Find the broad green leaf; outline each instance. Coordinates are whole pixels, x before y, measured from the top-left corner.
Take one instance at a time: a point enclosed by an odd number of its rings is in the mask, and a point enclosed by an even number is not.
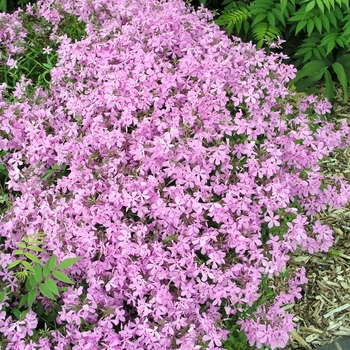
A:
[[[344,93],[344,103],[347,103],[348,99],[348,83],[345,71],[343,66],[338,62],[334,62],[332,65],[333,68],[336,74],[338,79],[342,86]]]
[[[22,250],[16,250],[14,253],[14,255],[21,255],[25,252]]]
[[[336,32],[332,32],[325,35],[325,36],[321,41],[320,46],[324,46],[328,45],[329,42],[334,42],[334,44],[336,39],[338,35],[338,33]]]
[[[0,303],[2,303],[7,293],[9,292],[8,289],[3,290],[0,294]]]
[[[38,257],[31,253],[27,252],[23,254],[25,255],[25,256],[32,261],[39,264],[40,266],[41,262],[38,258]]]
[[[27,294],[23,296],[20,301],[18,307],[18,309],[21,309],[27,301],[28,299],[28,294]]]
[[[309,12],[310,11],[314,8],[316,3],[315,0],[311,0],[313,1],[310,1],[307,5],[305,9],[305,13]]]
[[[304,77],[309,76],[314,73],[318,71],[322,70],[328,66],[327,63],[322,60],[314,60],[305,64],[303,68],[297,72],[296,77],[293,81],[297,81]]]
[[[326,97],[330,100],[332,100],[334,97],[334,84],[330,73],[328,69],[325,72],[324,77],[326,89]]]
[[[32,272],[34,272],[34,270],[32,266],[26,261],[23,261],[21,262],[24,267],[28,270]]]
[[[34,266],[35,275],[34,276],[35,280],[37,283],[41,282],[43,276],[43,272],[41,267],[39,263],[36,263]]]
[[[324,70],[320,70],[312,74],[303,80],[299,81],[296,85],[299,91],[304,91],[315,83],[321,80],[322,77],[324,73]]]
[[[332,11],[328,14],[328,18],[331,24],[333,24],[333,26],[337,28],[337,20],[333,11]]]
[[[31,274],[31,275],[27,277],[25,284],[25,287],[28,292],[30,292],[36,285],[37,284],[35,279],[35,275],[33,274]]]
[[[16,308],[12,308],[11,310],[14,316],[19,320],[20,320],[21,316],[21,312]]]
[[[33,305],[35,299],[37,295],[37,289],[33,289],[29,292],[28,297],[28,307],[31,309]]]
[[[60,281],[68,284],[74,284],[74,283],[67,275],[60,271],[53,271],[52,273],[55,278]]]
[[[55,296],[53,294],[48,288],[45,284],[40,284],[39,287],[39,289],[42,294],[43,295],[49,298],[49,299],[56,300]]]
[[[47,278],[44,283],[47,287],[52,293],[57,295],[58,297],[60,294],[58,290],[56,282],[51,278]]]
[[[55,269],[57,261],[57,257],[53,254],[48,261],[49,267],[51,272],[52,271]]]
[[[7,1],[5,0],[0,0],[0,11],[7,12]]]
[[[62,261],[57,267],[59,270],[65,269],[70,267],[75,263],[81,259],[81,257],[76,257],[78,258],[68,258]]]
[[[22,242],[18,243],[18,247],[21,248],[26,249],[27,245],[25,244],[27,243]]]

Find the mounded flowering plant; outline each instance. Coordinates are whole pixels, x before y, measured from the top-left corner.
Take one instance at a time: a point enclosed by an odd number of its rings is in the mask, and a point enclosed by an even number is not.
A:
[[[31,17],[49,24],[36,29],[50,34],[43,53],[53,56],[45,79],[33,81],[25,68],[13,87],[2,84],[0,136],[1,162],[7,170],[8,207],[1,219],[1,304],[0,323],[1,341],[10,349],[223,349],[231,339],[233,329],[244,331],[251,345],[283,348],[294,325],[284,306],[301,297],[301,285],[307,282],[304,267],[298,271],[285,268],[290,254],[298,248],[309,252],[327,251],[333,244],[332,231],[315,219],[316,213],[330,206],[338,209],[349,200],[350,186],[337,177],[326,184],[318,163],[337,147],[344,147],[349,141],[349,128],[344,122],[337,125],[326,122],[325,114],[330,111],[331,104],[314,96],[303,97],[287,88],[286,83],[295,76],[294,67],[282,64],[283,55],[267,55],[253,46],[229,39],[212,21],[212,15],[204,9],[195,12],[182,1],[130,0],[73,1],[45,0],[26,10]],[[39,248],[30,251],[44,266],[56,256],[58,265],[69,258],[76,263],[65,270],[72,284],[68,287],[60,280],[55,281],[59,291],[54,299],[40,292],[32,302],[19,304],[27,290],[23,280],[17,278],[19,265],[9,268],[18,257],[15,253],[24,238],[34,237],[40,233],[45,237]],[[2,59],[13,72],[17,70],[29,30],[21,23],[22,13],[1,16],[0,26],[6,38]],[[85,25],[86,35],[73,39],[62,31],[68,15]],[[274,288],[272,281],[277,278],[283,279],[282,287]],[[26,262],[37,268],[36,259]],[[15,31],[11,18],[17,19]]]

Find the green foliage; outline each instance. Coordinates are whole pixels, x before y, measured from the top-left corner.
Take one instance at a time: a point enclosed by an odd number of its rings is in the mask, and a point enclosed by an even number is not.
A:
[[[48,89],[50,85],[51,79],[50,73],[53,67],[57,64],[58,60],[57,48],[58,44],[54,41],[50,39],[54,29],[54,25],[43,18],[38,19],[36,15],[29,15],[24,12],[20,14],[23,20],[23,25],[27,32],[27,34],[24,45],[24,52],[12,57],[16,62],[16,66],[11,68],[5,65],[0,65],[0,83],[5,82],[8,87],[7,89],[10,100],[13,99],[12,94],[17,84],[23,76],[27,79],[31,79],[32,85],[26,87],[27,96],[31,96],[34,90],[38,87]],[[58,36],[65,34],[74,41],[80,40],[86,36],[85,27],[85,23],[77,19],[77,17],[58,8],[63,17],[56,32]],[[3,60],[7,60],[8,55],[4,48],[0,46],[0,54]]]
[[[299,70],[296,77],[290,84],[294,84],[298,91],[310,93],[320,92],[313,87],[322,80],[326,87],[326,97],[332,101],[334,97],[334,81],[338,81],[341,85],[344,93],[344,103],[348,102],[348,92],[350,81],[350,17],[348,0],[244,0],[240,1],[230,0],[224,0],[221,4],[220,14],[214,21],[229,33],[240,37],[247,42],[251,40],[260,48],[270,49],[269,45],[281,38],[285,40],[284,51],[291,58],[289,62],[294,64]],[[210,7],[207,0],[206,6]]]
[[[45,233],[40,232],[29,237],[25,236],[22,241],[18,244],[18,248],[13,254],[20,257],[8,266],[9,269],[17,267],[15,274],[20,284],[24,284],[27,293],[23,295],[20,301],[18,309],[19,309],[27,303],[29,309],[31,309],[36,298],[40,293],[44,296],[52,300],[56,301],[56,297],[60,296],[59,287],[54,279],[50,276],[52,275],[58,282],[62,282],[68,284],[73,284],[73,282],[66,274],[61,271],[72,266],[75,263],[81,259],[79,258],[70,258],[63,260],[57,267],[57,257],[53,254],[43,265],[42,261],[33,253],[43,253],[44,251],[40,246],[44,244]]]

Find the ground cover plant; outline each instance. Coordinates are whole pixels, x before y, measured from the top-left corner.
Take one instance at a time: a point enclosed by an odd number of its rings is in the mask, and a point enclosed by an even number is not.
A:
[[[280,54],[267,55],[252,45],[229,39],[212,20],[212,14],[204,9],[193,11],[182,1],[131,0],[85,1],[44,0],[13,14],[1,14],[1,73],[0,130],[2,205],[1,228],[1,306],[0,321],[1,345],[9,349],[237,349],[247,342],[260,348],[284,348],[294,324],[283,307],[301,296],[301,284],[306,283],[305,270],[286,270],[289,254],[297,249],[313,252],[327,251],[333,244],[332,231],[315,219],[316,214],[329,206],[339,208],[348,201],[350,190],[348,183],[336,178],[326,184],[317,161],[349,142],[349,127],[344,123],[337,125],[325,121],[331,104],[314,96],[304,97],[285,85],[295,76],[295,68],[281,63],[284,56]],[[277,289],[273,282],[276,278],[284,280]]]

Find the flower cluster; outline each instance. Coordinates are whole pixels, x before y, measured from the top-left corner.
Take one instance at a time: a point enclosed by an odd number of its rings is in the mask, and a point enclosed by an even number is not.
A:
[[[29,236],[38,232],[46,233],[45,251],[50,251],[61,260],[75,256],[84,257],[68,270],[75,283],[58,301],[60,308],[56,320],[63,331],[49,330],[30,348],[49,348],[48,338],[57,349],[68,347],[75,349],[221,349],[228,333],[223,321],[226,316],[234,317],[254,306],[256,311],[238,321],[252,343],[269,345],[273,348],[285,346],[294,323],[281,307],[300,297],[300,285],[305,283],[305,270],[296,278],[291,273],[285,291],[271,300],[262,301],[261,281],[263,277],[273,278],[284,271],[290,253],[299,247],[309,252],[326,251],[332,244],[332,231],[311,217],[328,206],[339,208],[347,202],[350,192],[349,186],[339,178],[325,186],[318,162],[335,148],[348,143],[349,127],[326,123],[322,115],[330,109],[330,103],[312,97],[301,97],[286,87],[287,82],[294,77],[295,69],[282,63],[282,56],[275,54],[269,56],[252,45],[230,40],[212,21],[212,14],[201,8],[196,13],[179,0],[105,0],[93,1],[39,0],[33,15],[44,18],[58,27],[63,17],[60,11],[70,13],[86,23],[87,38],[74,42],[67,36],[52,36],[58,45],[58,64],[52,69],[50,91],[37,90],[34,96],[8,101],[4,95],[1,102],[0,146],[9,152],[2,159],[9,172],[8,188],[20,194],[12,197],[12,208],[1,220],[0,234],[4,240],[3,250],[13,253],[24,233]],[[30,339],[34,316],[31,311],[22,322],[1,313],[1,326],[6,328],[5,338],[18,349],[24,337]],[[25,40],[21,35],[8,30],[9,42]],[[53,306],[41,295],[38,299],[47,311]],[[45,262],[45,253],[38,252],[37,256]]]

